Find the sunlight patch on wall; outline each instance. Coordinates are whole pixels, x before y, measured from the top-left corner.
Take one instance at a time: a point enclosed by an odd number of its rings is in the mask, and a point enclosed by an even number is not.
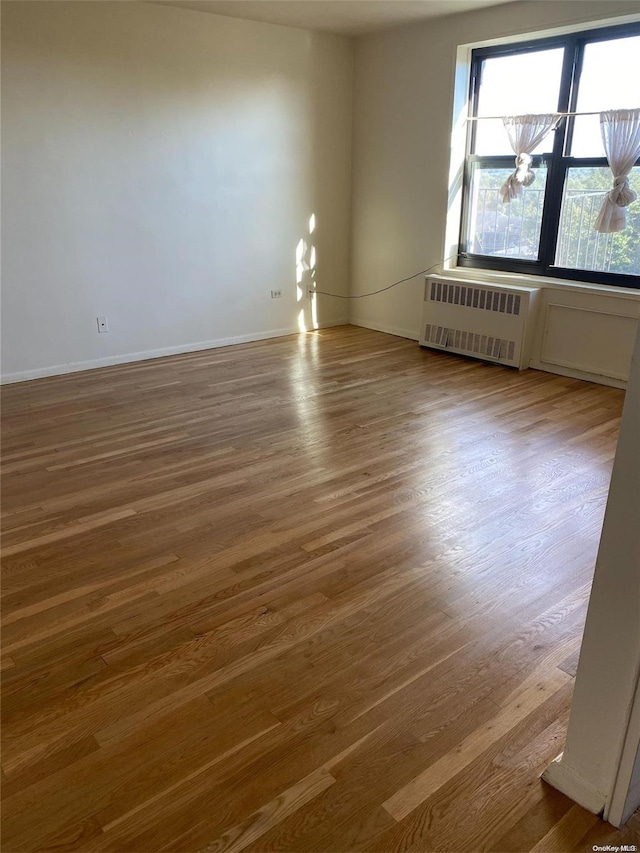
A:
[[[316,246],[309,243],[303,236],[298,242],[295,253],[296,271],[296,301],[302,304],[298,318],[298,325],[301,331],[306,331],[305,309],[303,300],[305,296],[309,298],[311,328],[315,329],[319,328],[317,296],[313,291],[317,288],[316,274],[317,256]],[[309,235],[314,234],[316,227],[316,216],[314,212],[309,216],[308,227]]]

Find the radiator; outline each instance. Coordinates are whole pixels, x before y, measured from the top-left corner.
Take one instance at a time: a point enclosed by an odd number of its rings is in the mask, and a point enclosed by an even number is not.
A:
[[[425,285],[423,314],[420,338],[421,346],[452,352],[523,369],[529,366],[536,309],[540,288],[508,286],[438,277],[427,277]]]

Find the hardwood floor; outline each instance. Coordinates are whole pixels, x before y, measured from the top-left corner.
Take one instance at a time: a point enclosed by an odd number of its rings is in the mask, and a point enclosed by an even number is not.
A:
[[[3,850],[8,851],[591,851],[593,844],[635,843],[630,831],[618,832],[539,781],[540,772],[561,750],[623,399],[620,391],[530,370],[522,372],[422,350],[413,342],[354,327],[343,328],[29,382],[3,389]]]

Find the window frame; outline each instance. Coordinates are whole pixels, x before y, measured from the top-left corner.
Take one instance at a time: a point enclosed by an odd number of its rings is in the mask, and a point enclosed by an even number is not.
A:
[[[548,169],[541,224],[538,257],[537,261],[479,254],[467,251],[466,245],[471,213],[471,181],[474,164],[505,163],[513,170],[514,155],[476,155],[475,149],[477,121],[468,121],[457,263],[459,267],[541,276],[627,288],[640,289],[640,275],[606,272],[556,266],[555,261],[565,183],[570,169],[584,167],[609,167],[606,157],[569,157],[575,121],[573,116],[567,116],[559,124],[554,134],[553,147],[549,154],[533,155],[533,168],[539,168],[543,161]],[[640,21],[520,42],[477,48],[472,51],[469,96],[472,117],[477,117],[481,80],[482,63],[485,59],[519,54],[555,47],[565,47],[560,83],[557,109],[559,113],[575,112],[586,44],[640,35]],[[639,158],[634,166],[640,166]]]

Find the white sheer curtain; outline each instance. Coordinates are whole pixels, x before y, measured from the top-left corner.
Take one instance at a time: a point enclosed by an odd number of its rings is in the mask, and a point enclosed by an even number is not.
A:
[[[506,203],[519,196],[523,186],[527,187],[531,185],[535,179],[535,174],[530,167],[532,160],[531,154],[550,131],[554,129],[560,117],[556,114],[530,114],[517,116],[503,116],[503,123],[508,135],[511,146],[516,156],[516,169],[503,184],[500,190],[502,200]]]
[[[628,176],[635,162],[640,156],[640,108],[638,109],[606,111],[600,114],[600,127],[606,155],[614,177],[613,188],[606,196],[594,225],[596,231],[604,233],[622,232],[626,225],[626,207],[636,199],[637,195],[630,187]]]

